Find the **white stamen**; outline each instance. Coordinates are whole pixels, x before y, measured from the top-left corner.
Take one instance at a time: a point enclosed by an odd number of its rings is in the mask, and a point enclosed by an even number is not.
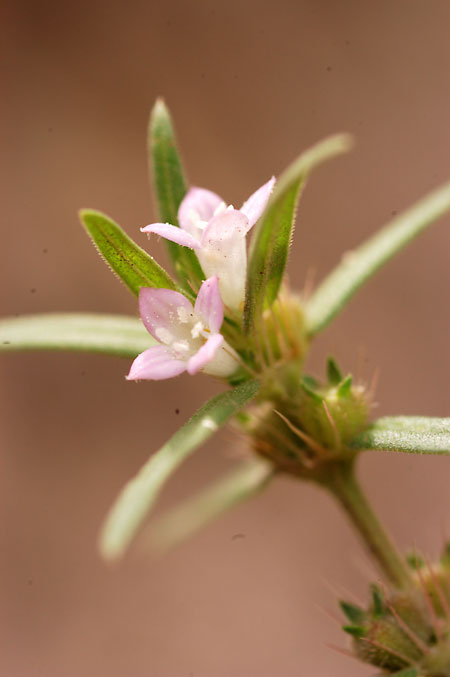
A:
[[[223,212],[226,211],[227,207],[226,203],[222,201],[216,208],[213,213],[213,215],[214,217]]]
[[[208,223],[207,221],[203,221],[200,217],[199,213],[194,209],[190,209],[188,213],[188,217],[193,225],[201,230],[205,229]]]
[[[182,353],[186,353],[189,352],[190,347],[188,341],[184,340],[180,341],[177,341],[172,344],[171,347],[174,350]]]
[[[172,342],[174,338],[173,335],[167,328],[163,327],[158,327],[155,331],[156,338],[161,342],[168,345]]]
[[[194,326],[191,331],[191,335],[193,339],[197,338],[202,335],[203,329],[204,331],[204,326],[202,322],[198,321]]]

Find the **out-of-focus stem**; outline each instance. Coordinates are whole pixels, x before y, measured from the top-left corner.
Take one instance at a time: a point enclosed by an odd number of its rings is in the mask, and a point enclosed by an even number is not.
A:
[[[355,476],[353,462],[338,463],[327,476],[327,480],[323,483],[338,501],[362,537],[371,555],[387,578],[391,583],[400,588],[410,587],[413,583],[411,573],[406,563],[374,512],[368,501]]]

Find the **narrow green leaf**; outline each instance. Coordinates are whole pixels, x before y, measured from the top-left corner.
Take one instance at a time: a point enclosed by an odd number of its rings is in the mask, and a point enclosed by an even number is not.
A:
[[[320,404],[323,400],[324,399],[322,395],[315,389],[315,380],[311,379],[308,377],[302,377],[300,384],[305,393],[311,397]]]
[[[70,314],[50,313],[52,314],[28,315],[15,318],[5,318],[0,320],[0,351],[45,350],[61,350],[103,353],[132,358],[157,343],[146,330],[139,319],[133,317],[118,315],[70,313]]]
[[[360,638],[365,636],[366,632],[366,630],[363,626],[351,625],[344,625],[346,626],[342,626],[342,630],[348,634],[356,638]]]
[[[105,215],[97,211],[84,209],[79,212],[82,223],[100,254],[113,271],[125,284],[133,294],[138,295],[140,287],[147,287],[175,289],[175,283],[165,270],[149,255],[142,249],[122,230],[120,226]]]
[[[342,373],[339,367],[334,359],[330,356],[327,361],[327,379],[330,385],[338,385],[342,381],[343,377]]]
[[[339,604],[341,609],[345,615],[348,620],[352,623],[356,625],[361,625],[365,622],[366,614],[364,610],[357,606],[353,604],[343,601],[339,602]]]
[[[362,285],[369,279],[388,261],[398,252],[435,221],[450,210],[450,183],[447,183],[425,197],[401,215],[395,218],[376,234],[352,252],[347,252],[338,265],[313,293],[306,306],[306,316],[309,335],[314,335],[323,329],[345,306]]]
[[[348,375],[348,376],[344,378],[340,384],[339,384],[337,392],[338,396],[343,398],[349,395],[351,391],[351,388],[353,379],[352,375]]]
[[[370,450],[393,451],[421,454],[450,454],[450,418],[435,418],[408,416],[401,416],[397,417],[386,417],[378,419],[363,433],[354,440],[351,445],[353,449]]]
[[[251,497],[263,489],[274,474],[274,467],[269,463],[261,459],[255,459],[250,462],[244,462],[237,468],[216,483],[177,506],[157,520],[152,528],[151,543],[160,550],[166,550],[186,540],[209,524],[225,512]]]
[[[306,179],[311,171],[326,161],[348,150],[351,145],[350,136],[341,134],[330,137],[320,142],[300,155],[279,178],[274,191],[265,210],[254,231],[251,244],[247,277],[247,292],[244,319],[247,330],[252,328],[256,319],[261,315],[265,306],[270,306],[277,296],[283,278],[294,228],[297,204]]]
[[[372,602],[372,608],[374,616],[378,617],[382,617],[385,612],[385,606],[383,597],[378,585],[372,584],[371,588]]]
[[[158,98],[154,106],[149,120],[148,139],[149,162],[152,176],[160,221],[178,226],[178,208],[187,191],[186,182],[180,156],[177,149],[176,138],[170,114],[163,100]],[[165,240],[165,244],[181,285],[190,292],[189,280],[194,286],[199,286],[204,277],[201,267],[194,252],[190,249]]]
[[[130,480],[122,490],[107,516],[100,538],[100,551],[106,560],[117,560],[122,556],[156,500],[165,482],[181,463],[198,447],[217,431],[228,419],[239,411],[257,392],[260,384],[256,381],[249,381],[233,389],[221,394],[209,401],[155,454],[148,460],[135,477]]]

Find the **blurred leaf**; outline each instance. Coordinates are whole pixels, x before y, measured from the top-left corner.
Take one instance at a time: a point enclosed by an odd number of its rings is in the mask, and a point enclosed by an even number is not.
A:
[[[208,525],[222,514],[260,491],[268,482],[274,474],[274,468],[269,462],[256,458],[252,461],[243,463],[219,481],[191,498],[183,502],[157,520],[152,529],[151,542],[159,549],[165,550],[177,545]]]
[[[348,634],[356,638],[360,638],[365,636],[366,632],[366,631],[365,627],[356,625],[344,625],[343,627],[342,625],[342,630]]]
[[[450,183],[447,183],[424,198],[401,215],[395,218],[376,234],[356,249],[345,254],[338,265],[313,293],[306,306],[306,316],[309,335],[317,334],[338,314],[361,286],[376,273],[378,269],[430,225],[450,209]]]
[[[343,377],[342,373],[334,358],[328,356],[327,365],[327,380],[330,385],[338,385],[342,381]]]
[[[82,223],[100,254],[116,275],[126,284],[133,294],[137,296],[141,287],[146,287],[175,289],[175,283],[165,270],[150,256],[142,249],[111,219],[98,211],[84,209],[79,212]]]
[[[320,392],[316,390],[316,380],[306,376],[301,379],[300,384],[301,387],[307,395],[313,398],[317,402],[321,404],[324,399]]]
[[[256,381],[248,381],[234,389],[218,395],[201,407],[185,425],[175,433],[171,439],[156,453],[152,456],[136,475],[123,488],[107,516],[100,538],[100,551],[106,560],[117,560],[122,556],[153,505],[166,481],[181,463],[198,447],[217,431],[228,419],[239,411],[258,391],[260,384]]]
[[[397,417],[387,417],[381,418],[374,422],[365,432],[360,435],[350,444],[353,449],[368,450],[395,451],[420,454],[450,454],[450,418],[435,418],[408,416],[401,416]]]
[[[178,226],[178,208],[187,191],[186,182],[180,157],[178,153],[175,134],[170,114],[163,100],[158,98],[154,106],[150,117],[148,133],[148,144],[149,158],[160,221]],[[168,240],[163,240],[166,246],[181,286],[191,293],[190,281],[195,287],[199,287],[204,277],[201,267],[195,254],[191,249],[178,245]]]
[[[361,608],[353,604],[344,601],[340,601],[339,604],[343,612],[348,620],[352,623],[356,625],[362,625],[366,618],[366,612]]]
[[[250,251],[247,278],[247,291],[244,320],[247,330],[252,328],[256,319],[262,314],[264,307],[270,306],[276,298],[283,278],[293,233],[297,204],[306,179],[311,171],[326,161],[348,150],[352,144],[349,136],[341,134],[330,137],[320,142],[300,155],[285,171],[280,177],[266,208],[253,233]]]
[[[347,397],[350,393],[353,379],[352,375],[349,375],[343,379],[339,385],[337,391],[337,395],[340,397]]]
[[[394,673],[392,674],[396,677],[419,677],[419,673],[417,669],[415,668],[410,668],[410,667]]]
[[[383,617],[385,614],[385,604],[383,596],[381,591],[378,585],[374,583],[371,585],[372,607],[372,612],[375,617]]]
[[[133,317],[117,315],[71,313],[68,314],[53,313],[51,314],[27,315],[15,318],[0,319],[0,350],[7,351],[30,350],[61,350],[105,353],[132,358],[156,343],[146,330],[139,319]]]

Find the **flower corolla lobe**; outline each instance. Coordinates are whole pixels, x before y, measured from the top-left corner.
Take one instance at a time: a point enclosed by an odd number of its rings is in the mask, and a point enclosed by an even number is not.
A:
[[[157,223],[141,228],[143,232],[157,234],[180,245],[189,247],[195,251],[206,277],[218,276],[221,294],[224,304],[232,310],[242,311],[245,293],[247,258],[245,237],[260,217],[266,206],[276,180],[272,178],[252,194],[239,210],[227,205],[217,194],[206,189],[194,187],[189,190],[180,205],[178,213],[179,228],[170,224]]]
[[[186,371],[191,375],[201,371],[215,376],[226,377],[232,374],[238,366],[236,354],[219,332],[223,321],[224,313],[218,285],[218,279],[215,275],[202,283],[194,307],[184,295],[176,291],[165,289],[141,288],[139,295],[139,305],[142,321],[147,330],[160,344],[147,349],[133,361],[127,380],[138,380],[142,379],[159,380],[176,376]]]

